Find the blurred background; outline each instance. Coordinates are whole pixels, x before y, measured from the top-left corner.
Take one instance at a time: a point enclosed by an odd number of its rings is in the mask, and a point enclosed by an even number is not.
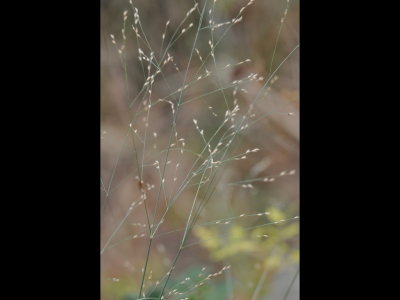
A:
[[[246,1],[235,0],[199,1],[198,6],[187,16],[196,1],[184,0],[135,0],[101,0],[101,295],[104,300],[119,300],[138,299],[143,279],[144,299],[158,299],[168,270],[175,265],[163,294],[166,299],[230,299],[234,300],[277,299],[299,299],[299,293],[299,55],[299,1],[274,0]],[[202,155],[198,155],[216,132],[217,139],[212,140],[211,151],[216,147],[223,148],[230,139],[224,139],[222,132],[228,132],[231,125],[241,124],[242,117],[246,126],[235,137],[223,162],[218,165],[214,182],[209,174],[213,169],[194,177],[183,190],[179,189],[197,158],[201,162],[209,153],[208,149]],[[174,263],[196,193],[199,189],[199,200],[208,199],[198,216],[179,259]],[[143,273],[149,243],[148,218],[159,226],[151,245],[145,277]],[[232,111],[236,104],[240,109],[233,118],[223,125],[226,110]],[[196,34],[201,12],[206,3],[206,7],[200,31]],[[181,90],[184,85],[181,100],[182,105],[178,107]],[[216,47],[212,57],[210,44]],[[166,160],[165,177],[161,174]],[[237,17],[243,6],[242,19]],[[147,80],[154,73],[154,82]],[[173,198],[175,203],[166,210]],[[195,40],[196,51],[191,51]]]

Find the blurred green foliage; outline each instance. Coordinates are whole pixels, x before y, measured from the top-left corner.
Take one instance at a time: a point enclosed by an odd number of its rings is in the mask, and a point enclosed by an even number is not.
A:
[[[289,217],[282,211],[275,207],[268,210],[269,212],[265,226],[252,229],[247,229],[243,226],[238,224],[233,225],[229,228],[227,233],[221,231],[219,227],[210,228],[202,227],[196,227],[194,231],[202,246],[208,250],[212,259],[216,261],[222,261],[229,259],[234,261],[239,260],[245,255],[249,255],[253,257],[262,257],[264,266],[271,270],[276,270],[287,264],[299,263],[299,252],[298,247],[292,247],[298,239],[299,230],[299,226],[298,222],[286,221],[280,222]]]

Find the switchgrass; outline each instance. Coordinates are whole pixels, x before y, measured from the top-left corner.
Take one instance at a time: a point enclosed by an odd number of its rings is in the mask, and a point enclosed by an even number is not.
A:
[[[244,57],[236,62],[223,63],[226,56],[218,50],[233,29],[246,21],[246,13],[256,4],[255,0],[247,1],[233,13],[233,18],[226,19],[226,14],[218,12],[227,0],[210,0],[194,1],[186,8],[188,1],[168,2],[176,4],[177,18],[172,20],[168,19],[158,31],[146,30],[145,24],[151,27],[151,22],[142,20],[140,7],[147,1],[129,1],[122,13],[120,33],[114,32],[109,35],[109,43],[115,47],[123,74],[124,97],[121,146],[110,142],[115,158],[111,166],[104,168],[108,178],[103,173],[100,180],[102,193],[102,236],[101,257],[129,243],[131,253],[136,263],[132,268],[132,286],[136,293],[135,299],[204,299],[195,292],[215,278],[224,277],[231,290],[227,292],[229,299],[236,299],[233,290],[231,265],[226,264],[204,276],[205,266],[197,276],[197,281],[188,276],[183,280],[176,282],[182,267],[177,271],[179,262],[185,262],[182,256],[191,249],[200,245],[206,247],[215,237],[196,237],[193,233],[196,228],[240,226],[241,230],[253,236],[248,248],[254,249],[251,243],[270,238],[265,232],[255,234],[256,230],[296,222],[300,219],[296,214],[278,219],[273,219],[268,211],[245,212],[235,215],[230,214],[235,209],[207,210],[210,204],[221,202],[226,205],[229,189],[256,190],[285,178],[297,175],[295,168],[255,177],[233,180],[229,174],[230,166],[258,160],[256,156],[263,153],[263,146],[252,147],[247,139],[252,129],[272,114],[292,117],[294,113],[290,111],[270,110],[264,114],[260,108],[264,106],[283,66],[296,54],[300,46],[295,43],[280,61],[275,60],[282,30],[292,1],[284,1],[284,8],[269,64],[260,74],[253,72],[246,74],[239,73],[232,78],[225,76],[253,63],[252,59]],[[252,300],[259,299],[268,276],[269,265],[265,264],[262,272],[256,281],[256,285],[248,295]],[[166,258],[165,244],[172,255],[161,268],[158,264],[160,253]],[[261,174],[267,167],[259,162],[253,166],[252,173]],[[104,129],[102,137],[102,145],[108,139],[112,140],[111,134]],[[120,253],[114,252],[113,260],[124,261]],[[292,279],[284,296],[285,300],[295,279]],[[129,192],[123,192],[122,186],[128,187]],[[209,219],[213,213],[217,216],[213,221]],[[146,16],[151,19],[151,8]],[[119,282],[119,278],[113,277],[113,282]],[[219,255],[229,261],[229,256]],[[249,251],[244,248],[237,253]],[[181,225],[173,230],[174,224]],[[115,208],[121,213],[115,215]],[[249,195],[241,200],[246,201]]]

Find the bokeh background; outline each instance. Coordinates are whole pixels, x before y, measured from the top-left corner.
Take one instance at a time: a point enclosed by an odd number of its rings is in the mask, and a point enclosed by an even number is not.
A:
[[[240,133],[232,147],[230,157],[257,148],[261,150],[246,155],[246,159],[234,160],[221,166],[215,190],[196,223],[188,241],[192,246],[185,248],[178,260],[166,290],[165,299],[238,299],[299,299],[299,218],[299,183],[299,48],[292,53],[273,77],[273,84],[263,91],[262,96],[252,108],[250,104],[275,69],[299,43],[299,1],[273,0],[257,0],[243,12],[243,20],[232,26],[215,49],[215,64],[210,57],[199,73],[201,61],[195,52],[188,70],[187,82],[194,82],[183,94],[183,101],[194,99],[181,107],[177,119],[176,130],[185,143],[185,151],[170,151],[164,184],[165,198],[172,197],[204,145],[201,136],[193,123],[196,119],[206,139],[210,138],[220,125],[226,110],[225,97],[231,110],[235,101],[239,106],[238,119],[250,109],[252,116],[247,129]],[[101,0],[101,260],[101,295],[104,300],[119,300],[138,299],[144,263],[149,239],[146,229],[146,212],[142,203],[129,212],[132,201],[139,202],[141,188],[145,188],[148,213],[153,216],[156,209],[156,199],[160,184],[159,170],[153,165],[156,160],[163,163],[172,125],[172,114],[170,103],[160,102],[153,106],[148,120],[143,104],[150,97],[137,97],[145,81],[148,63],[144,61],[144,71],[138,58],[138,40],[132,27],[135,23],[134,9],[128,0]],[[151,50],[139,39],[139,46],[149,58],[151,51],[159,59],[173,33],[195,2],[187,0],[137,0],[132,2],[138,9],[140,21]],[[188,18],[182,28],[187,28],[192,21],[194,26],[186,31],[168,51],[175,61],[167,63],[162,76],[155,79],[151,96],[153,103],[182,86],[200,15],[196,9]],[[145,288],[148,298],[157,296],[157,282],[168,272],[178,248],[183,232],[178,230],[158,237],[153,242],[146,274]],[[196,185],[189,185],[181,194],[159,228],[159,234],[184,228],[196,190]],[[229,0],[217,0],[212,15],[216,24],[232,20],[249,1]],[[210,30],[204,29],[198,36],[196,46],[204,60],[210,51]],[[231,267],[181,297],[167,294],[171,290],[187,291],[203,278],[220,270],[225,266]],[[262,78],[241,84],[234,95],[234,86],[218,92],[209,92],[252,74]],[[218,40],[230,25],[225,25],[214,30],[214,39]],[[212,73],[206,79],[196,80],[199,74],[205,74],[206,69]],[[163,46],[162,37],[167,20],[170,20]],[[140,141],[146,132],[146,149]],[[166,207],[160,204],[158,218]],[[247,58],[252,61],[236,65]],[[203,0],[199,4],[199,10],[205,5]],[[218,223],[206,224],[217,220],[224,220]],[[189,277],[185,285],[179,283]],[[138,175],[142,177],[143,183],[139,183]]]

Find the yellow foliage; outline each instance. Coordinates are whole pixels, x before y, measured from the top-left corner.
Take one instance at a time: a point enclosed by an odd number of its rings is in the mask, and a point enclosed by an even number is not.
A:
[[[248,253],[253,252],[257,250],[257,246],[254,242],[250,241],[236,241],[238,242],[230,243],[228,244],[219,250],[218,250],[213,253],[212,252],[212,257],[217,260],[222,260],[240,253]]]
[[[266,268],[269,269],[274,269],[280,267],[282,263],[282,259],[281,255],[277,254],[273,254],[275,255],[269,255],[265,262]]]
[[[277,208],[274,207],[269,210],[269,214],[268,216],[270,221],[275,222],[279,221],[286,218],[285,214],[282,211]]]
[[[245,236],[245,232],[243,228],[237,225],[233,225],[230,229],[229,236],[229,240],[233,242],[236,241],[238,241],[244,238]]]
[[[213,231],[213,230],[202,227],[196,227],[194,230],[195,233],[200,240],[201,245],[210,250],[212,250],[216,249],[220,247],[220,241],[217,232]]]
[[[299,250],[297,249],[295,250],[293,250],[290,256],[290,260],[291,259],[293,263],[298,263],[299,261]]]
[[[286,263],[297,263],[299,260],[299,250],[292,247],[290,241],[299,234],[299,225],[297,222],[291,223],[282,222],[278,226],[271,224],[267,226],[259,227],[249,231],[243,226],[233,223],[228,232],[220,233],[219,228],[209,229],[211,228],[195,227],[195,235],[199,238],[201,245],[209,250],[213,259],[219,261],[236,256],[239,254],[254,254],[257,256],[267,256],[265,261],[266,267],[273,269],[277,268]],[[287,218],[283,212],[277,208],[270,208],[269,218],[271,222],[276,222]]]
[[[281,233],[282,238],[287,239],[291,238],[297,235],[298,235],[299,231],[299,227],[298,223],[292,223],[292,224],[285,226],[287,227],[282,228]]]

